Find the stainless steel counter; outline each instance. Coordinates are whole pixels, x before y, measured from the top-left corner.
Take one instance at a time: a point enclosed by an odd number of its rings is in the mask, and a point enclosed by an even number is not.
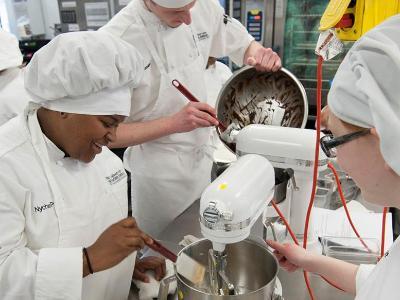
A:
[[[182,240],[185,235],[192,235],[201,238],[200,226],[198,221],[199,201],[197,201],[182,214],[171,224],[168,226],[160,236],[161,240],[177,244]],[[310,299],[306,288],[302,272],[289,273],[281,269],[278,276],[282,284],[283,290],[283,296],[285,300],[306,300]],[[323,281],[320,277],[310,274],[310,279],[315,295],[316,300],[346,300],[355,299],[353,297],[333,288]],[[253,227],[251,234],[257,236],[262,237],[262,229],[263,229],[260,219]],[[138,299],[134,290],[132,290],[130,300],[134,300]]]

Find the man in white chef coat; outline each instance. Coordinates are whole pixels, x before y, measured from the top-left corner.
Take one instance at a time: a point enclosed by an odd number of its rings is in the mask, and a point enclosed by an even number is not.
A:
[[[126,175],[122,163],[106,146],[115,139],[116,129],[129,113],[131,104],[130,91],[141,79],[144,67],[141,55],[131,45],[109,34],[97,32],[80,32],[60,35],[36,53],[25,71],[25,87],[32,101],[23,114],[19,115],[0,127],[0,299],[86,299],[90,300],[109,299],[127,299],[133,274],[135,278],[145,279],[143,272],[147,269],[154,269],[158,279],[163,276],[165,265],[161,259],[149,258],[138,262],[134,273],[136,250],[152,243],[152,239],[140,230],[133,218],[127,218],[127,190]]]
[[[106,25],[99,30],[109,32],[120,37],[136,47],[144,57],[148,71],[138,87],[133,90],[132,99],[136,99],[127,123],[119,126],[116,143],[112,143],[112,147],[131,147],[125,152],[124,161],[126,168],[132,172],[132,201],[134,214],[139,224],[145,231],[157,236],[173,220],[196,200],[210,181],[211,159],[211,126],[217,125],[214,108],[207,104],[207,89],[205,79],[205,73],[208,57],[218,57],[229,56],[237,65],[250,64],[260,70],[275,71],[281,67],[281,61],[277,54],[257,43],[240,22],[227,16],[217,0],[132,0],[127,7],[122,10]],[[179,79],[202,103],[191,103],[170,84],[173,79]]]

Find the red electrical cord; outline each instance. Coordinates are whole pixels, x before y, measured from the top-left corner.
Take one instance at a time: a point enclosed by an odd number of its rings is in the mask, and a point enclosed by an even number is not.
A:
[[[274,200],[272,200],[271,203],[274,208],[281,219],[284,223],[291,237],[296,245],[299,245],[299,243],[295,235],[286,219],[276,204]],[[311,287],[309,280],[308,275],[306,271],[303,271],[304,276],[305,278],[305,282],[311,299],[314,300],[315,298],[314,293]]]
[[[274,208],[281,219],[284,223],[291,237],[296,245],[300,246],[300,245],[295,235],[286,219],[283,214],[280,210],[278,206],[276,204],[274,200],[272,200],[271,203]],[[311,299],[315,299],[315,297],[313,291],[309,282],[309,279],[307,275],[306,274],[305,279],[306,285],[310,295]],[[344,290],[334,284],[324,277],[320,275],[325,281],[334,287],[342,291]]]
[[[320,131],[321,121],[320,119],[322,91],[322,68],[323,58],[320,56],[318,56],[317,71],[317,109],[316,136],[315,155],[314,159],[313,180],[312,189],[309,203],[307,211],[304,229],[303,242],[303,248],[305,249],[307,248],[308,230],[311,212],[313,205],[315,197],[317,180],[318,174],[319,150]],[[307,272],[303,270],[303,272],[307,287],[309,291],[311,299],[314,299],[313,293],[310,285]]]
[[[331,163],[328,163],[328,168],[332,171],[336,181],[338,190],[340,197],[342,203],[348,220],[353,230],[353,231],[363,245],[367,250],[367,251],[371,253],[372,252],[371,250],[361,237],[354,225],[347,207],[347,203],[345,198],[343,192],[339,178],[339,177],[335,168]]]
[[[303,248],[306,249],[307,247],[308,230],[310,217],[315,197],[317,180],[318,174],[319,150],[320,131],[321,123],[320,115],[321,109],[321,103],[322,81],[322,68],[323,58],[320,56],[318,56],[317,73],[317,101],[316,134],[315,151],[313,171],[313,182],[311,194],[306,216],[305,226],[304,229]]]

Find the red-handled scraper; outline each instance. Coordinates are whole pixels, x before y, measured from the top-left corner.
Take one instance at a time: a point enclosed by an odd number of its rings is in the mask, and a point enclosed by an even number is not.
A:
[[[172,82],[172,85],[180,91],[189,101],[196,102],[200,102],[191,92],[176,79],[175,78]],[[214,118],[219,122],[218,126],[221,132],[223,132],[227,129],[226,128],[222,123],[222,122],[217,119],[215,115],[210,115]]]
[[[198,284],[202,282],[204,278],[205,272],[206,270],[204,266],[186,254],[182,252],[179,257],[174,253],[165,247],[159,242],[153,239],[153,244],[147,246],[148,247],[164,256],[166,258],[172,261],[176,266],[176,271],[181,275],[193,283]]]

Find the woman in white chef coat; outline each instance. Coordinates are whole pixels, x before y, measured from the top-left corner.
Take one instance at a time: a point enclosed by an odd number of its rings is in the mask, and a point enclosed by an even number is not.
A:
[[[106,33],[92,32],[61,34],[36,53],[25,71],[25,87],[30,96],[31,101],[24,114],[12,119],[0,128],[0,299],[127,299],[135,263],[135,251],[152,242],[150,238],[138,228],[133,218],[127,218],[127,192],[126,175],[121,161],[105,146],[115,138],[116,129],[130,112],[130,90],[142,78],[144,67],[141,56],[131,45]],[[142,271],[149,268],[154,269],[158,278],[163,276],[163,260],[148,258],[137,266]],[[137,270],[134,277],[144,279],[143,274]]]
[[[361,189],[365,200],[384,206],[400,208],[400,90],[399,86],[400,70],[400,14],[386,21],[367,33],[352,47],[339,68],[328,96],[328,106],[323,110],[322,119],[323,126],[334,134],[321,139],[321,147],[328,156],[337,158],[339,164],[356,182]],[[299,268],[325,276],[344,290],[355,295],[359,300],[399,299],[400,257],[400,240],[397,239],[377,265],[362,265],[358,266],[323,256],[308,253],[303,248],[290,244],[280,244],[270,240],[269,245],[273,247],[282,267],[289,271],[293,271]]]
[[[118,36],[135,46],[144,57],[148,71],[139,86],[133,92],[132,97],[134,104],[129,119],[130,123],[122,124],[117,133],[117,139],[112,147],[130,147],[125,153],[124,161],[126,168],[132,172],[132,197],[133,211],[139,225],[147,232],[155,236],[159,235],[165,227],[195,201],[210,181],[212,161],[211,156],[211,127],[218,124],[217,120],[211,116],[216,114],[214,108],[207,104],[207,88],[205,80],[205,73],[208,57],[220,57],[229,56],[237,65],[250,64],[261,70],[278,70],[282,64],[276,53],[256,42],[241,23],[227,15],[217,0],[133,0],[106,25],[100,29]],[[191,103],[170,84],[173,79],[179,79],[202,103]]]
[[[11,34],[0,28],[0,126],[23,111],[28,102],[27,94],[24,88],[24,70],[22,67],[23,58],[19,48],[19,46],[17,38]]]

